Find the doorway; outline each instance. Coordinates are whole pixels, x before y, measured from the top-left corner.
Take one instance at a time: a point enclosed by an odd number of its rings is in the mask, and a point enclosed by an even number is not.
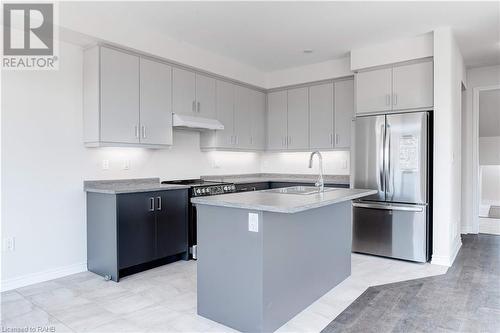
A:
[[[474,107],[478,109],[474,111],[477,116],[477,156],[476,162],[477,174],[477,192],[475,205],[477,206],[476,215],[479,233],[500,234],[500,87],[490,87],[486,88],[479,88],[474,94],[475,100]]]

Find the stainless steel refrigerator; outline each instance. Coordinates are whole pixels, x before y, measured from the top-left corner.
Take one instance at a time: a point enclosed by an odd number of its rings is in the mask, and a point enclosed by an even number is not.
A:
[[[426,263],[430,258],[430,201],[429,196],[431,149],[431,115],[428,111],[407,113],[366,116],[360,116],[355,119],[354,184],[355,188],[377,189],[378,193],[353,203],[353,251]]]

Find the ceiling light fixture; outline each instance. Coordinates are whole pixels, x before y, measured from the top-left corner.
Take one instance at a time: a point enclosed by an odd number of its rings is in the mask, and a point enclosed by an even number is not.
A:
[[[313,53],[313,50],[311,49],[305,49],[304,48],[303,53],[308,54]]]

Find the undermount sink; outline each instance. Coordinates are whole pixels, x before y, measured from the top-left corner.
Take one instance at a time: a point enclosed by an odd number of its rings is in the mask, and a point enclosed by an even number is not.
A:
[[[293,187],[279,188],[267,190],[268,192],[286,194],[295,194],[304,195],[317,194],[319,193],[319,189],[318,187],[308,186],[291,186]],[[339,189],[333,188],[324,188],[324,192],[333,191]]]

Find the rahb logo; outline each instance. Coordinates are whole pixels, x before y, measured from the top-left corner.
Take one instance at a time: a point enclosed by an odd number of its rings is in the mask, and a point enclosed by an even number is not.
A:
[[[3,37],[3,49],[2,68],[14,70],[53,70],[58,69],[58,52],[57,31],[55,23],[55,7],[54,3],[3,3],[3,20],[4,24]]]

